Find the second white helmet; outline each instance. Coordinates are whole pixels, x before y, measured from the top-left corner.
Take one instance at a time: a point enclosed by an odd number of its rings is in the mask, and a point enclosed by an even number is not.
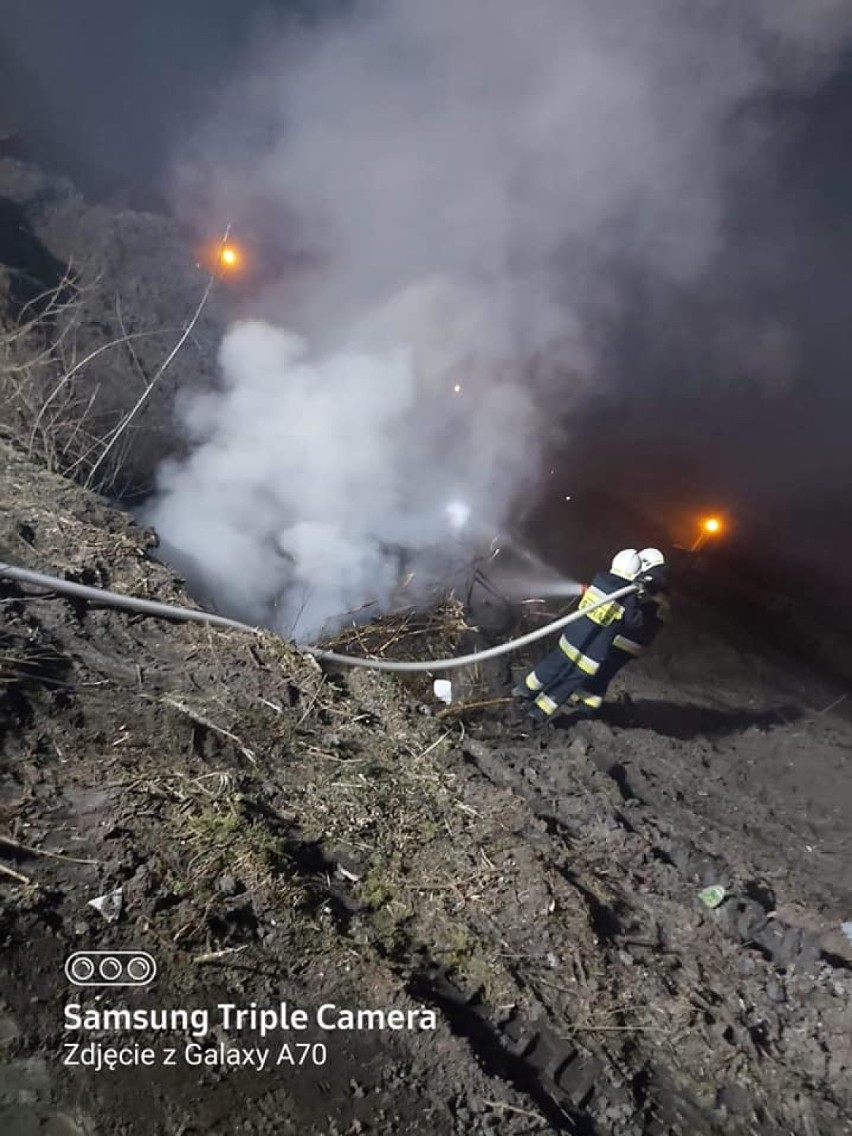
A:
[[[618,552],[613,559],[610,570],[613,574],[632,581],[642,569],[640,557],[636,549],[625,549]]]
[[[652,568],[665,565],[665,559],[661,551],[655,548],[645,548],[638,553],[638,557],[640,562],[640,570],[644,572]]]

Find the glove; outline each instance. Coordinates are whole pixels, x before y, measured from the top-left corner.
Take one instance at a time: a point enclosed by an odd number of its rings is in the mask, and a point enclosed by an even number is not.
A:
[[[639,593],[640,598],[645,597],[649,598],[663,590],[663,584],[655,575],[649,574],[638,578],[635,582],[639,588]]]

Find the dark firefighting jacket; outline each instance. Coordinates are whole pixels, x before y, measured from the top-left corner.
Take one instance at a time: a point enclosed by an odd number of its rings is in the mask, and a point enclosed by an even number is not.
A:
[[[613,648],[620,654],[625,654],[632,659],[641,656],[654,641],[669,618],[670,602],[664,592],[660,591],[649,595],[639,601],[639,620],[632,628],[616,635],[613,640]]]
[[[628,649],[621,644],[641,645],[633,637],[643,634],[643,614],[635,592],[602,605],[595,610],[587,610],[600,601],[630,584],[624,578],[607,571],[596,574],[581,598],[578,610],[585,613],[583,617],[566,626],[559,640],[559,649],[586,675],[593,679],[610,655],[617,640],[621,651]]]
[[[583,682],[583,690],[590,694],[604,695],[611,681],[631,660],[640,656],[654,641],[667,620],[670,606],[667,596],[662,591],[638,600],[637,622],[628,629],[619,630],[614,637],[608,655],[595,674]]]

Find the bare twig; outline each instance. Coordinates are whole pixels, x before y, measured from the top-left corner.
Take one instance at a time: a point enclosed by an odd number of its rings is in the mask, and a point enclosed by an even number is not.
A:
[[[112,340],[92,350],[81,360],[66,371],[42,405],[32,425],[29,442],[30,450],[33,446],[36,434],[46,411],[60,393],[71,381],[78,372],[102,353],[126,342],[126,339],[133,339],[162,334],[162,330],[132,333],[129,337]]]
[[[502,1102],[489,1100],[483,1100],[482,1103],[486,1106],[497,1110],[509,1112],[527,1117],[535,1120],[544,1125],[548,1124],[545,1118],[540,1114],[534,1111],[522,1108]]]
[[[323,689],[324,684],[324,680],[321,680],[311,700],[297,723],[297,728],[302,725],[311,712],[319,696]]]
[[[502,697],[493,699],[479,701],[468,703],[461,703],[449,706],[437,712],[434,716],[437,721],[469,710],[485,708],[498,705],[512,702],[513,700],[508,697]]]
[[[425,749],[417,755],[418,759],[421,760],[431,752],[447,738],[450,736],[450,732],[445,732],[436,739]]]
[[[147,385],[148,381],[148,376],[134,347],[124,321],[121,304],[121,297],[119,293],[116,294],[116,316],[123,338],[123,342],[127,345],[128,351],[134,366],[141,379],[143,386]]]
[[[218,725],[183,702],[166,695],[159,700],[164,704],[168,705],[182,713],[198,724],[227,739],[234,743],[240,751],[251,763],[256,764],[256,757],[253,751],[240,740],[235,734],[223,727]]]
[[[232,955],[238,954],[247,949],[247,944],[238,947],[224,948],[220,950],[199,955],[193,957],[192,962],[197,965],[204,965],[218,962]]]
[[[10,868],[0,862],[0,873],[4,874],[26,885],[30,885],[34,883],[31,878]]]
[[[72,857],[25,845],[6,835],[0,834],[0,842],[12,848],[29,854],[86,865],[97,865],[101,861],[94,859],[88,859]]]
[[[838,698],[823,709],[816,712],[821,716],[827,714],[838,706],[847,699],[848,695],[849,694],[845,693]]]
[[[669,1027],[665,1027],[621,1025],[601,1025],[576,1023],[570,1033],[562,1036],[562,1040],[572,1040],[575,1034],[580,1032],[587,1033],[604,1033],[615,1032],[638,1033],[669,1033]]]
[[[216,266],[211,274],[201,299],[191,319],[171,351],[155,373],[134,405],[111,435],[100,455],[93,465],[86,479],[85,488],[91,488],[96,473],[144,404],[192,332],[201,315],[218,277],[218,269],[221,264],[222,253],[229,237],[231,227],[229,222],[220,243],[219,257]]]

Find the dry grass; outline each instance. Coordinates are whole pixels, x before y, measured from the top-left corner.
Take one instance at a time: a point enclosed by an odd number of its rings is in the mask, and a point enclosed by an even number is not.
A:
[[[163,335],[162,330],[119,337],[81,351],[79,340],[80,324],[90,292],[96,283],[75,290],[73,299],[66,298],[71,286],[70,271],[61,284],[43,297],[37,309],[27,308],[14,326],[0,326],[0,432],[46,469],[82,480],[90,478],[108,439],[115,410],[113,404],[106,410],[102,390],[89,379],[88,369],[101,355],[131,348],[133,339]],[[127,451],[121,448],[111,451],[109,466],[98,480],[96,488],[105,492],[116,482]]]
[[[326,645],[332,650],[382,659],[406,658],[426,660],[454,654],[463,636],[474,629],[467,621],[463,604],[455,595],[443,596],[436,605],[426,612],[408,610],[359,625],[354,625],[337,633]]]
[[[27,636],[7,627],[0,612],[0,691],[10,691],[14,686],[45,685],[51,687],[63,684],[63,678],[67,671],[68,661],[52,644]]]
[[[252,902],[287,914],[284,921],[317,950],[331,950],[323,909],[332,887],[348,893],[359,912],[352,933],[385,956],[409,957],[426,943],[431,957],[455,970],[468,987],[485,989],[497,1003],[512,985],[495,937],[480,930],[500,918],[495,886],[504,869],[482,851],[505,820],[473,804],[453,753],[458,730],[411,712],[409,696],[392,677],[350,671],[343,680],[325,678],[315,661],[270,635],[240,636],[196,626],[179,628],[181,660],[165,693],[134,692],[155,716],[162,737],[133,738],[133,723],[120,734],[115,760],[139,772],[119,784],[134,803],[126,823],[140,810],[152,813],[166,847],[176,851],[168,890],[188,898],[191,913],[175,934],[195,949],[216,950],[226,944],[210,926],[210,918],[224,905],[218,883],[223,875],[238,878]],[[304,863],[304,853],[318,848],[329,868]],[[388,640],[388,627],[372,631]]]
[[[472,651],[477,628],[469,623],[464,603],[453,593],[436,595],[434,605],[426,610],[407,610],[390,614],[366,624],[352,626],[343,630],[323,645],[339,653],[391,660],[429,661],[452,657]],[[478,703],[490,704],[487,681],[480,665],[476,664],[454,673],[452,678],[457,703],[445,717],[463,713],[465,708]],[[431,675],[415,673],[396,675],[393,681],[424,704],[434,703]]]
[[[120,297],[116,295],[114,321],[122,333],[98,343],[92,329],[103,325],[100,273],[87,266],[79,271],[70,264],[58,285],[27,303],[12,323],[0,302],[0,432],[47,469],[72,478],[104,495],[120,488],[138,416],[198,323],[218,276],[212,272],[194,313],[183,328],[160,327],[132,333],[126,331]],[[91,367],[102,355],[125,355],[145,386],[129,407],[120,376],[107,393],[91,378]],[[175,334],[179,337],[149,379],[136,351],[136,341]],[[81,329],[86,323],[86,347],[82,346]]]
[[[292,856],[287,831],[254,814],[252,806],[259,794],[251,782],[226,769],[191,775],[181,771],[170,775],[148,775],[120,785],[159,814],[171,847],[180,850],[161,886],[167,895],[187,901],[182,907],[184,918],[171,936],[176,943],[199,943],[215,948],[222,939],[215,929],[217,914],[222,925],[228,923],[223,913],[234,901],[274,909],[277,923],[287,930],[303,957],[332,950],[328,930],[316,916],[321,890],[315,880],[301,872]],[[225,880],[233,881],[229,887],[222,886]]]

